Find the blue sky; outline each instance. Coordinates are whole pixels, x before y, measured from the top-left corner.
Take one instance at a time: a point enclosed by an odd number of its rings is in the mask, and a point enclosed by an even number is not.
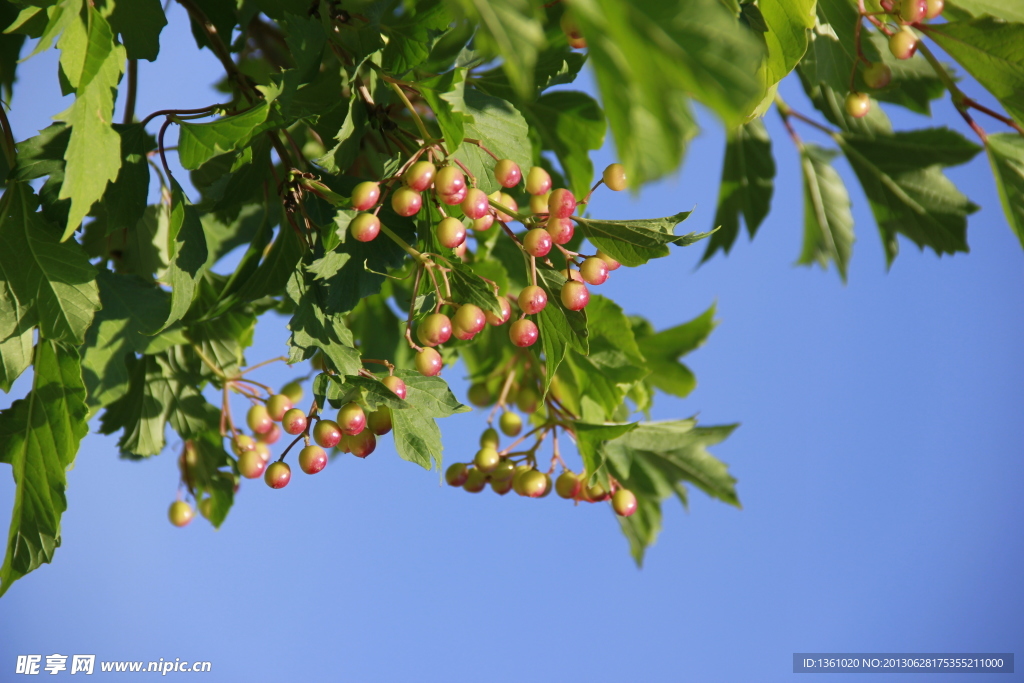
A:
[[[719,325],[707,345],[687,358],[700,384],[686,401],[658,397],[655,419],[697,415],[705,424],[743,423],[714,453],[731,466],[744,509],[739,511],[694,492],[689,513],[668,501],[662,534],[638,571],[609,509],[600,505],[575,507],[554,497],[538,501],[440,488],[436,474],[397,459],[389,439],[366,461],[343,457],[314,478],[300,475],[282,492],[247,481],[220,532],[200,520],[180,531],[165,521],[178,481],[173,453],[138,463],[119,461],[114,439],[92,434],[86,440],[70,475],[62,544],[53,562],[18,582],[0,602],[0,674],[7,681],[17,654],[96,654],[99,660],[208,660],[216,681],[579,680],[790,681],[793,652],[1021,652],[1024,648],[1024,514],[1020,492],[1024,486],[1024,366],[1019,351],[1024,329],[1024,253],[1007,227],[984,155],[949,175],[982,210],[970,219],[971,254],[940,259],[907,243],[889,273],[866,201],[844,163],[838,165],[851,190],[858,239],[846,287],[835,273],[793,266],[801,246],[802,204],[797,155],[773,111],[767,118],[779,169],[772,211],[753,244],[741,237],[731,255],[698,267],[701,244],[636,270],[620,269],[602,289],[631,313],[646,315],[659,329],[690,319],[717,301]],[[720,127],[704,115],[705,133],[694,142],[681,173],[633,197],[603,191],[592,204],[594,214],[614,218],[663,216],[696,206],[685,231],[711,228],[724,139]],[[179,7],[173,6],[159,64],[142,63],[138,112],[202,106],[218,100],[206,85],[220,76],[210,52],[197,53]],[[27,138],[65,107],[56,88],[54,51],[23,64],[10,115],[17,139]],[[475,413],[442,420],[446,459],[470,459],[485,416]],[[281,354],[287,336],[284,320],[268,318],[258,329],[250,362]],[[937,104],[934,124],[965,129],[947,99]],[[0,519],[6,524],[13,499],[12,480],[0,476]],[[792,106],[811,112],[796,83],[788,80],[782,91]],[[260,378],[280,385],[298,373],[276,366]],[[922,125],[922,118],[890,110],[897,128]],[[444,377],[464,397],[461,368],[449,368]],[[948,673],[928,680],[971,681],[977,676]],[[598,169],[614,159],[610,148],[594,155]]]

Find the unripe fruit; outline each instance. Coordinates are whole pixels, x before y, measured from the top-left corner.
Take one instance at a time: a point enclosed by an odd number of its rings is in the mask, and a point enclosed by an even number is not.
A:
[[[396,189],[392,195],[391,204],[394,211],[401,216],[408,217],[416,214],[422,208],[422,197],[418,192],[408,187],[403,186]]]
[[[265,443],[258,441],[254,450],[264,462],[270,461],[269,460],[271,453],[269,446]]]
[[[499,184],[506,188],[511,188],[518,184],[522,178],[522,173],[520,167],[513,161],[509,159],[502,159],[495,164],[494,171],[495,177]]]
[[[203,499],[199,502],[198,507],[200,513],[205,519],[210,519],[211,515],[213,511],[213,502],[212,498],[208,497]]]
[[[944,9],[944,0],[927,0],[927,6],[926,19],[933,19],[941,15]]]
[[[603,284],[608,278],[608,269],[607,265],[602,259],[595,257],[589,257],[584,260],[580,267],[580,274],[584,282],[595,286]]]
[[[523,424],[521,417],[517,414],[512,412],[504,412],[499,419],[499,426],[501,430],[506,436],[515,437],[521,432]]]
[[[503,458],[491,472],[490,475],[492,481],[508,481],[511,487],[511,481],[515,473],[515,464],[511,461]]]
[[[551,190],[552,184],[551,178],[547,171],[541,167],[533,166],[527,175],[526,186],[527,192],[532,195],[542,195],[547,193]]]
[[[589,501],[594,502],[600,502],[607,499],[611,496],[606,489],[599,483],[586,488],[586,496]]]
[[[520,489],[525,496],[535,498],[542,497],[548,489],[550,478],[546,474],[536,470],[531,470],[522,476],[520,484]]]
[[[461,170],[455,166],[445,166],[437,171],[434,182],[434,189],[439,195],[446,196],[454,195],[464,191],[466,188],[465,176]]]
[[[497,191],[487,195],[489,199],[514,212],[518,211],[518,203],[508,194]],[[514,220],[513,216],[498,209],[495,209],[495,215],[497,220],[504,222],[510,222]]]
[[[466,229],[462,222],[458,219],[453,217],[446,217],[439,222],[435,230],[438,241],[443,246],[455,249],[466,241]]]
[[[263,473],[268,463],[255,451],[251,451],[240,455],[237,465],[240,475],[251,480],[260,477]]]
[[[249,408],[247,415],[247,425],[255,434],[263,434],[269,431],[273,426],[273,422],[265,406],[257,404]]]
[[[444,195],[440,195],[442,201],[448,205],[459,205],[464,201],[467,195],[468,188],[464,186],[462,188],[451,194]]]
[[[487,428],[482,434],[480,438],[480,444],[481,448],[488,447],[497,450],[499,443],[499,436],[497,432],[494,428]]]
[[[870,97],[864,93],[850,92],[845,99],[845,104],[846,112],[851,116],[855,118],[861,118],[867,115],[870,109]]]
[[[878,89],[886,87],[891,81],[892,73],[889,66],[881,62],[876,62],[868,66],[863,73],[863,79],[866,85],[873,89]]]
[[[562,473],[557,479],[555,483],[556,494],[565,499],[571,499],[577,496],[582,486],[582,480],[574,473],[567,470]]]
[[[513,481],[511,478],[499,480],[497,479],[493,479],[493,474],[490,483],[492,490],[499,495],[506,495],[513,487]]]
[[[533,468],[524,464],[516,466],[514,475],[513,476],[513,489],[520,495],[525,495],[522,490],[522,481],[524,476],[533,470]]]
[[[523,246],[525,251],[532,256],[540,258],[545,256],[551,251],[553,244],[552,237],[548,231],[542,228],[535,228],[528,231],[523,238]]]
[[[570,37],[568,40],[568,44],[574,49],[583,49],[587,48],[587,42],[585,38],[581,37]]]
[[[603,173],[602,179],[607,187],[614,191],[621,191],[627,188],[627,179],[623,165],[619,163],[613,163],[606,167]]]
[[[602,251],[598,249],[597,257],[603,260],[607,265],[609,271],[613,271],[618,269],[621,265],[621,263]]]
[[[176,501],[169,507],[168,515],[170,522],[177,527],[183,527],[190,523],[194,516],[194,512],[191,506],[186,501]]]
[[[911,58],[915,54],[917,46],[917,37],[910,29],[905,29],[896,33],[889,38],[888,45],[891,53],[898,59],[902,60]]]
[[[351,197],[352,207],[359,211],[367,211],[375,206],[380,197],[380,185],[375,182],[368,181],[357,184],[353,190]]]
[[[280,393],[288,397],[294,406],[298,404],[302,399],[304,395],[304,391],[302,385],[297,381],[293,381],[288,383],[281,389]]]
[[[292,408],[285,413],[282,420],[282,427],[286,433],[293,435],[297,435],[304,432],[308,423],[306,414],[300,409],[296,408]]]
[[[269,444],[275,444],[280,438],[281,434],[281,430],[277,424],[273,424],[271,430],[263,434],[257,434],[256,437],[260,443]]]
[[[473,338],[477,334],[485,328],[487,320],[484,311],[478,307],[472,304],[463,304],[455,313],[452,319],[452,325],[453,335],[462,340],[468,340]]]
[[[524,413],[533,413],[537,408],[539,400],[539,396],[537,392],[534,388],[527,386],[520,391],[516,398],[516,404],[520,411]]]
[[[286,396],[282,394],[275,394],[267,399],[266,404],[266,408],[269,415],[273,421],[278,422],[282,420],[285,413],[293,407],[291,400]]]
[[[376,444],[376,437],[370,430],[364,430],[361,433],[347,437],[349,446],[352,454],[364,459],[375,450]]]
[[[471,226],[474,232],[483,232],[488,230],[494,225],[495,217],[489,213],[480,218],[473,220]]]
[[[307,474],[316,474],[324,469],[328,461],[327,453],[323,449],[318,446],[310,445],[301,450],[298,457],[300,468]]]
[[[336,449],[344,453],[351,453],[350,440],[354,437],[350,437],[343,434],[341,439],[336,447]]]
[[[564,245],[570,241],[574,234],[574,225],[571,219],[567,218],[563,218],[549,217],[546,226],[546,231],[550,234],[554,244]]]
[[[495,469],[501,461],[501,457],[495,449],[488,447],[482,447],[476,454],[474,458],[474,464],[480,471],[489,473]]]
[[[342,437],[342,433],[339,426],[336,422],[329,420],[319,420],[313,429],[312,433],[314,441],[320,446],[324,448],[332,448],[338,445]]]
[[[376,238],[380,232],[381,226],[379,218],[373,214],[369,213],[360,213],[350,223],[348,229],[349,233],[358,241],[363,242],[369,242]]]
[[[529,206],[531,214],[538,215],[542,214],[545,215],[548,213],[548,205],[549,193],[545,193],[538,195],[530,195],[530,201]]]
[[[386,434],[391,431],[393,424],[392,416],[390,408],[386,406],[380,406],[377,410],[370,412],[367,416],[367,428],[378,436]]]
[[[484,382],[471,385],[467,393],[467,398],[472,405],[482,408],[487,407],[493,404],[494,398]]]
[[[402,179],[404,184],[411,189],[420,192],[424,191],[432,185],[436,171],[435,165],[428,161],[418,161],[408,168],[403,175]]]
[[[264,475],[264,479],[268,486],[274,489],[280,489],[285,487],[290,481],[291,473],[290,466],[286,463],[278,461],[269,465]]]
[[[543,310],[547,303],[547,294],[541,287],[534,285],[529,285],[522,290],[518,299],[519,306],[526,314],[531,315],[536,314]]]
[[[246,452],[252,451],[255,449],[256,441],[251,437],[244,434],[238,434],[233,437],[232,442],[232,448],[235,454],[239,456]]]
[[[900,20],[904,23],[909,24],[917,23],[925,18],[928,10],[927,0],[902,0],[900,4],[899,15]]]
[[[464,241],[462,244],[455,248],[454,253],[457,258],[464,262],[467,262],[467,245]]]
[[[578,26],[570,16],[568,12],[562,15],[560,22],[560,26],[563,32],[566,36],[569,42],[573,47],[577,47],[574,42],[580,44],[579,47],[586,47],[586,43],[580,31]]]
[[[382,383],[399,398],[404,400],[407,396],[407,387],[405,382],[399,377],[393,375],[389,375],[383,378]]]
[[[366,416],[362,408],[356,402],[349,402],[342,406],[338,412],[336,421],[343,434],[348,435],[357,435],[364,431],[366,424]]]
[[[476,188],[472,188],[467,191],[466,197],[461,204],[461,208],[466,216],[472,219],[478,219],[483,217],[489,213],[490,209],[488,198],[483,191]]]
[[[439,375],[443,367],[443,362],[439,353],[435,350],[431,348],[425,348],[418,351],[414,362],[416,369],[421,375],[430,377]]]
[[[499,297],[498,299],[502,312],[501,316],[489,310],[485,312],[485,318],[488,324],[495,326],[499,326],[508,321],[511,315],[511,306],[505,297]]]
[[[510,339],[514,345],[523,348],[531,346],[536,342],[539,336],[539,330],[534,322],[525,318],[517,321],[510,326],[509,333]]]
[[[579,311],[586,307],[589,301],[589,292],[586,286],[581,282],[570,280],[563,285],[560,293],[560,297],[563,304],[568,310]]]
[[[551,192],[548,204],[549,212],[550,216],[558,218],[567,218],[571,216],[575,210],[576,206],[576,200],[572,192],[564,188],[559,188]]]
[[[429,347],[433,347],[446,342],[450,339],[452,332],[451,320],[446,315],[439,313],[434,313],[427,316],[420,324],[417,330],[417,337],[422,345]]]
[[[469,473],[469,467],[464,463],[455,463],[447,468],[445,476],[446,482],[451,486],[457,487],[461,486],[465,483]]]
[[[466,481],[463,483],[463,487],[467,492],[476,493],[481,491],[485,488],[487,481],[487,475],[479,470],[474,468],[468,470]]]
[[[618,515],[626,517],[633,515],[636,511],[638,506],[637,500],[634,494],[630,490],[619,488],[612,497],[612,506],[614,510]]]

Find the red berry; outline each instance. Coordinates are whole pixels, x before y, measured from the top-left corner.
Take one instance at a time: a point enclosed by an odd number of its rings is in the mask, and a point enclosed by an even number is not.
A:
[[[457,310],[452,319],[452,325],[453,335],[460,340],[467,340],[471,339],[485,327],[487,321],[483,310],[472,304],[464,304]]]
[[[867,67],[863,73],[863,78],[866,85],[873,89],[878,89],[886,87],[891,81],[892,73],[889,66],[881,62],[876,62]]]
[[[522,173],[520,167],[513,161],[509,159],[502,159],[495,164],[494,171],[495,177],[499,184],[506,188],[511,188],[518,184],[522,178]]]
[[[540,287],[535,285],[531,285],[524,288],[520,294],[518,301],[519,306],[526,314],[531,315],[536,314],[543,310],[547,303],[547,293]]]
[[[436,171],[435,167],[430,161],[418,161],[408,168],[402,176],[403,183],[409,188],[418,192],[424,191],[430,187],[433,182]]]
[[[455,248],[454,252],[455,256],[464,262],[468,261],[467,260],[467,245],[464,241],[462,244]]]
[[[178,500],[172,503],[169,509],[168,514],[169,519],[173,525],[180,528],[189,524],[194,516],[194,510],[187,502]]]
[[[636,512],[638,505],[636,497],[630,490],[619,488],[612,497],[612,506],[614,510],[618,515],[626,517],[633,515]]]
[[[571,471],[566,470],[559,476],[555,482],[555,488],[557,495],[565,499],[572,499],[577,496],[582,486],[582,482],[581,478]]]
[[[572,192],[564,188],[559,188],[551,192],[548,204],[549,212],[550,216],[558,218],[569,218],[575,210],[576,206],[576,201]]]
[[[482,447],[476,454],[474,458],[474,464],[480,471],[488,473],[494,470],[501,461],[501,457],[495,449],[488,447]]]
[[[454,195],[465,191],[466,187],[465,177],[462,171],[455,166],[445,166],[437,171],[434,182],[434,188],[437,193],[443,197]],[[454,203],[446,201],[447,205]]]
[[[239,434],[232,438],[232,447],[235,454],[239,456],[246,452],[255,450],[256,441],[250,436],[242,434]]]
[[[597,257],[589,257],[584,260],[580,267],[580,274],[584,282],[595,286],[603,284],[608,278],[608,268],[606,262]]]
[[[505,297],[498,297],[498,299],[502,312],[500,316],[489,310],[485,312],[485,316],[487,323],[493,326],[499,326],[508,321],[511,315],[511,307],[508,301]]]
[[[284,414],[293,407],[291,400],[286,396],[282,394],[277,394],[268,398],[266,402],[266,409],[271,419],[276,422],[280,422],[283,418]]]
[[[384,435],[391,431],[393,423],[390,407],[382,406],[376,410],[371,412],[367,417],[367,428],[376,435]]]
[[[511,412],[504,412],[499,419],[499,427],[504,434],[509,437],[515,437],[521,432],[523,424],[522,418],[518,414]]]
[[[376,444],[376,437],[372,431],[364,429],[361,433],[347,437],[347,441],[353,455],[361,458],[365,458],[375,450]]]
[[[483,232],[490,229],[494,223],[495,219],[493,214],[488,213],[488,214],[480,218],[473,220],[472,229],[476,232]]]
[[[563,218],[549,217],[546,225],[546,229],[550,235],[554,244],[564,245],[570,241],[574,234],[574,225],[571,219],[567,218]]]
[[[332,448],[338,445],[342,437],[342,433],[339,426],[336,422],[329,420],[321,420],[313,427],[313,440],[320,446],[324,448]]]
[[[552,183],[551,178],[547,171],[541,167],[533,166],[527,175],[526,188],[528,193],[532,195],[543,195],[551,190]]]
[[[468,188],[464,186],[453,194],[441,195],[441,200],[448,205],[459,205],[464,201],[467,195]]]
[[[357,241],[368,242],[376,238],[380,231],[381,225],[379,218],[373,214],[369,213],[360,213],[353,219],[349,225],[348,231]]]
[[[465,215],[472,219],[478,219],[483,217],[489,213],[490,209],[488,198],[483,191],[476,188],[472,188],[467,191],[466,197],[462,202],[461,207]]]
[[[413,189],[403,186],[394,191],[392,195],[391,202],[393,210],[400,216],[408,217],[416,214],[422,208],[422,196]]]
[[[528,472],[523,475],[520,483],[520,490],[524,496],[536,498],[543,496],[546,492],[550,483],[550,478],[546,474],[534,469]]]
[[[404,400],[407,396],[407,385],[401,378],[393,375],[389,375],[382,380],[382,383],[395,394],[399,398]]]
[[[348,402],[338,412],[336,421],[343,434],[351,436],[361,433],[366,428],[366,416],[362,408],[356,402]]]
[[[281,430],[277,424],[274,424],[270,431],[256,436],[258,442],[266,444],[275,444],[280,438],[281,434]]]
[[[315,474],[323,470],[327,464],[328,460],[327,453],[319,446],[310,445],[305,447],[300,451],[298,460],[301,470],[307,474]]]
[[[415,366],[418,372],[422,375],[430,377],[439,375],[443,367],[443,362],[441,356],[435,349],[429,348],[418,350],[415,360]]]
[[[273,421],[270,417],[265,405],[256,404],[251,407],[247,414],[247,426],[256,434],[264,434],[270,431],[273,426]]]
[[[622,264],[616,260],[602,251],[598,249],[597,257],[603,260],[607,265],[608,270],[611,271],[617,270]]]
[[[351,197],[352,207],[360,211],[367,211],[374,207],[379,199],[380,195],[380,185],[375,182],[367,181],[357,184],[353,190]]]
[[[522,347],[528,347],[533,345],[537,340],[539,336],[539,331],[536,325],[533,321],[527,319],[523,319],[517,321],[510,326],[509,333],[510,339],[515,346]]]
[[[286,463],[278,461],[269,465],[266,470],[264,475],[264,479],[268,486],[274,489],[280,489],[285,487],[290,481],[291,473],[290,466]]]
[[[589,301],[589,292],[583,283],[571,280],[563,285],[560,293],[560,297],[563,304],[568,310],[579,311],[586,307]]]
[[[456,248],[465,242],[466,238],[466,229],[462,222],[458,219],[453,217],[446,217],[439,222],[435,229],[438,240],[441,245],[450,248]]]
[[[897,59],[905,60],[910,58],[915,54],[917,46],[917,37],[910,29],[904,29],[894,34],[889,38],[888,45],[891,52]]]
[[[585,493],[586,497],[589,502],[600,502],[606,500],[610,497],[609,493],[600,483],[587,487]]]
[[[509,195],[496,190],[488,196],[489,199],[513,211],[518,211],[518,206],[514,199]],[[510,222],[514,220],[513,216],[498,209],[494,209],[495,216],[498,221],[505,222]]]
[[[545,256],[551,251],[553,242],[551,234],[546,230],[542,228],[535,228],[528,231],[523,238],[523,246],[526,252],[532,256],[540,258]]]
[[[452,334],[452,327],[450,319],[446,315],[439,313],[434,313],[427,316],[419,325],[417,329],[417,336],[421,344],[425,346],[432,347],[447,342],[450,338]]]
[[[627,180],[624,167],[619,163],[613,163],[606,167],[603,173],[602,179],[605,185],[614,191],[621,191],[627,188]]]
[[[848,114],[855,118],[861,118],[867,115],[870,109],[870,97],[864,93],[850,92],[845,99],[845,107]]]
[[[445,476],[446,481],[450,486],[459,487],[465,483],[469,473],[469,467],[464,463],[456,463],[448,467]]]
[[[547,205],[550,193],[545,193],[538,195],[530,195],[530,201],[529,205],[531,213],[535,215],[547,215],[548,211],[548,205]]]
[[[899,12],[899,17],[902,22],[908,24],[916,23],[922,20],[926,17],[928,10],[928,5],[927,0],[901,0]]]
[[[285,413],[282,420],[282,427],[287,434],[296,435],[303,433],[307,426],[307,415],[300,409],[296,408],[292,408]]]

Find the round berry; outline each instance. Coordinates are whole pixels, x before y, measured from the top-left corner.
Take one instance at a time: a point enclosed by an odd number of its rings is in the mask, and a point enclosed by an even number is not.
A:
[[[598,483],[586,488],[586,497],[591,502],[600,502],[608,499],[610,495],[606,489],[600,484]]]
[[[462,171],[455,166],[445,166],[437,171],[434,182],[434,188],[437,193],[443,197],[455,195],[465,191],[466,187],[465,177]],[[444,202],[450,204],[452,202]]]
[[[636,497],[630,490],[619,488],[612,497],[612,506],[614,510],[618,515],[626,517],[633,515],[636,512],[638,505]]]
[[[378,183],[370,181],[358,183],[353,190],[351,197],[352,207],[359,211],[367,211],[375,206],[380,197],[380,187]]]
[[[492,481],[508,481],[510,488],[515,471],[515,465],[512,461],[502,458],[498,464],[490,473],[490,477]]]
[[[582,277],[578,271],[570,268],[562,273],[568,280],[579,282],[583,282]]]
[[[269,431],[273,426],[273,422],[265,406],[257,404],[249,408],[247,415],[247,425],[255,434],[264,434]]]
[[[489,213],[479,218],[473,220],[471,226],[474,232],[483,232],[488,230],[493,226],[495,219],[494,215]]]
[[[526,185],[527,192],[532,195],[542,195],[547,193],[551,190],[552,182],[551,178],[547,171],[541,167],[535,166],[530,169],[527,176]]]
[[[433,347],[448,341],[452,334],[452,326],[451,321],[446,315],[439,313],[433,313],[424,318],[417,328],[417,336],[421,344],[428,347]]]
[[[380,233],[381,225],[379,218],[375,215],[370,213],[360,213],[349,224],[348,231],[357,241],[364,242],[372,241]]]
[[[184,527],[190,523],[194,516],[194,510],[187,502],[178,500],[172,503],[169,509],[168,514],[169,519],[172,524],[177,527]]]
[[[280,489],[285,487],[290,481],[291,473],[290,466],[286,463],[278,461],[269,465],[266,470],[264,475],[264,479],[268,486],[274,489]]]
[[[332,448],[338,445],[342,437],[342,432],[339,426],[336,422],[329,420],[319,420],[313,429],[312,433],[314,441],[320,446],[324,448]]]
[[[269,460],[271,453],[269,446],[265,443],[258,441],[254,450],[255,453],[258,454],[261,459],[265,463]]]
[[[452,206],[461,204],[466,199],[468,188],[464,186],[452,194],[440,195],[442,201],[447,205]]]
[[[404,400],[407,396],[407,384],[400,378],[393,375],[388,375],[381,382],[399,398]]]
[[[944,0],[927,0],[927,6],[926,19],[933,19],[941,15],[944,9]]]
[[[487,474],[475,468],[470,468],[465,481],[463,484],[463,489],[468,492],[475,493],[482,491],[485,487],[487,482]]]
[[[497,431],[493,428],[487,428],[482,434],[480,438],[480,444],[481,448],[488,447],[497,450],[499,443],[499,436]]]
[[[296,435],[303,433],[306,429],[308,423],[306,414],[300,409],[296,408],[292,408],[285,413],[282,420],[282,427],[287,434]]]
[[[510,339],[514,345],[523,348],[531,346],[536,342],[539,336],[539,331],[536,325],[533,321],[527,319],[523,319],[517,321],[510,326],[509,331]]]
[[[367,428],[378,436],[386,434],[391,431],[393,424],[392,416],[390,408],[386,406],[380,406],[377,410],[370,412],[367,416]]]
[[[501,316],[489,310],[485,312],[485,316],[487,323],[493,326],[498,326],[502,325],[508,321],[511,315],[511,306],[505,297],[498,297],[499,304],[501,308]]]
[[[488,196],[489,199],[509,209],[514,212],[518,210],[518,205],[511,196],[496,190]],[[498,221],[505,222],[510,222],[514,220],[513,216],[495,208],[495,216]]]
[[[464,214],[471,219],[478,219],[483,217],[490,212],[490,207],[487,195],[483,191],[476,188],[472,188],[467,191],[466,196],[461,205]]]
[[[348,402],[338,412],[336,421],[343,434],[348,435],[357,435],[364,431],[366,424],[366,416],[362,408],[356,402]]]
[[[580,275],[585,283],[596,286],[603,284],[608,278],[608,268],[606,263],[601,259],[597,257],[589,257],[584,260],[580,267]]]
[[[237,465],[239,473],[244,477],[250,479],[254,479],[260,477],[264,473],[267,463],[257,451],[253,450],[245,453],[239,456]]]
[[[560,26],[564,34],[570,41],[582,39],[582,35],[577,24],[570,16],[568,12],[564,12],[560,20]]]
[[[401,216],[408,217],[416,214],[422,208],[422,198],[420,194],[412,189],[404,186],[398,188],[392,195],[391,203],[394,211]]]
[[[212,498],[208,497],[201,500],[198,505],[198,509],[201,515],[206,519],[210,519],[211,515],[213,511],[213,502]]]
[[[293,381],[288,383],[281,389],[280,393],[288,397],[292,404],[297,405],[302,400],[304,393],[301,383],[297,381]]]
[[[538,195],[530,195],[530,201],[529,205],[531,213],[535,215],[547,215],[548,211],[548,201],[550,193],[546,193]]]
[[[280,427],[276,424],[274,424],[271,429],[271,430],[265,433],[256,435],[257,441],[264,444],[274,444],[280,439],[281,433]]]
[[[597,257],[603,260],[606,264],[609,271],[613,271],[618,269],[621,265],[621,263],[607,254],[600,250],[598,250]]]
[[[453,335],[457,338],[463,340],[468,340],[473,338],[477,334],[483,330],[487,323],[487,319],[483,310],[472,304],[463,304],[455,313],[452,319],[452,325]]]
[[[550,216],[558,218],[569,218],[575,210],[576,206],[576,201],[572,192],[564,188],[559,188],[551,192],[548,204],[549,212]]]
[[[453,217],[446,217],[439,222],[435,230],[438,241],[442,246],[455,249],[466,241],[466,229],[461,220]]]
[[[445,474],[446,481],[450,486],[459,487],[465,483],[469,473],[469,469],[466,463],[455,463],[448,467]]]
[[[271,419],[276,422],[280,422],[283,418],[284,414],[294,406],[291,401],[286,395],[280,394],[276,394],[267,398],[266,405],[267,411]]]
[[[900,0],[899,17],[902,22],[908,24],[916,23],[922,20],[926,17],[928,10],[928,5],[927,0]]]
[[[573,472],[566,470],[555,480],[555,488],[557,495],[565,499],[572,499],[577,496],[582,486],[582,480]]]
[[[439,375],[443,367],[443,362],[441,356],[435,349],[429,348],[425,348],[418,351],[414,362],[417,370],[421,375],[430,377]]]
[[[326,451],[318,446],[311,445],[303,448],[299,453],[298,459],[301,470],[307,474],[315,474],[323,470],[327,466],[328,458]]]
[[[545,256],[551,251],[553,243],[552,237],[548,231],[542,228],[535,228],[528,231],[523,238],[523,246],[525,251],[532,256],[540,258]]]
[[[467,245],[464,241],[464,243],[455,248],[454,253],[456,257],[465,262],[467,261]]]
[[[402,176],[403,183],[409,188],[415,191],[420,192],[424,191],[432,185],[436,171],[435,165],[428,161],[418,161],[408,168]]]
[[[563,304],[568,310],[579,311],[586,307],[589,301],[589,292],[586,286],[581,282],[570,280],[563,285],[560,293],[560,297]]]
[[[561,218],[549,217],[546,226],[546,230],[551,236],[553,243],[561,245],[567,244],[572,238],[574,234],[574,225],[571,219],[565,218]]]
[[[524,413],[532,413],[536,411],[539,401],[539,397],[538,392],[533,388],[528,386],[521,389],[516,398],[516,404],[520,411]]]
[[[495,449],[488,447],[482,447],[476,454],[474,458],[474,464],[480,471],[488,473],[494,470],[501,461],[501,457]]]
[[[613,163],[605,168],[602,177],[605,185],[614,191],[621,191],[627,188],[627,179],[623,165],[619,163]]]
[[[846,113],[855,118],[861,118],[867,115],[870,109],[870,97],[864,93],[851,92],[847,96],[845,102]]]
[[[502,159],[497,162],[494,168],[494,174],[496,179],[500,185],[506,188],[510,188],[515,186],[522,180],[522,173],[520,167],[513,161],[509,159]]]
[[[506,495],[513,487],[513,481],[511,478],[498,480],[494,478],[492,473],[490,484],[493,491],[500,495]]]
[[[534,498],[542,497],[546,492],[550,483],[549,475],[534,469],[523,475],[520,484],[520,489],[523,495]]]
[[[357,435],[348,436],[348,443],[352,454],[364,459],[376,449],[376,437],[372,431],[366,430]]]
[[[876,62],[868,66],[863,73],[863,79],[866,85],[873,89],[879,89],[884,88],[891,82],[892,74],[890,67],[882,62]]]
[[[915,54],[917,46],[917,37],[910,29],[904,29],[894,34],[889,38],[888,45],[891,53],[898,59],[904,60],[910,58]]]
[[[568,40],[568,44],[574,49],[586,49],[588,44],[585,38],[581,37],[570,37]]]
[[[537,314],[543,310],[547,303],[547,293],[540,287],[535,285],[531,285],[526,287],[522,290],[518,299],[519,306],[523,312],[529,315]]]
[[[232,448],[235,454],[239,456],[246,452],[255,450],[256,441],[250,436],[243,434],[236,434],[232,440]]]
[[[515,437],[521,432],[523,424],[521,417],[517,414],[512,412],[504,412],[499,419],[499,426],[501,430],[506,436]]]

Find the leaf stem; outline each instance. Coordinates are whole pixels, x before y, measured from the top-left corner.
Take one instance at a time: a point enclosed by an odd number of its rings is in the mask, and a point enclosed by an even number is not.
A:
[[[127,62],[127,87],[125,108],[123,118],[123,123],[127,125],[133,122],[135,115],[135,108],[137,96],[138,68],[138,61],[130,58]]]
[[[431,140],[431,138],[423,122],[415,108],[402,89],[398,84],[392,81],[388,81],[388,84],[391,88],[399,97],[410,113],[417,127],[425,142]]]
[[[932,67],[936,74],[950,92],[952,101],[955,107],[965,121],[979,137],[983,142],[987,142],[987,133],[973,120],[968,111],[967,98],[955,82],[925,43],[919,39],[916,49],[922,54]]]
[[[236,82],[243,96],[251,102],[258,99],[258,95],[234,62],[226,45],[216,28],[203,11],[193,0],[177,0],[178,3],[184,7],[190,16],[204,33],[211,48],[215,55],[221,63],[230,79]]]
[[[397,244],[413,258],[426,266],[430,263],[429,259],[410,245],[403,239],[389,228],[382,223],[380,227],[382,232],[385,234]]]

